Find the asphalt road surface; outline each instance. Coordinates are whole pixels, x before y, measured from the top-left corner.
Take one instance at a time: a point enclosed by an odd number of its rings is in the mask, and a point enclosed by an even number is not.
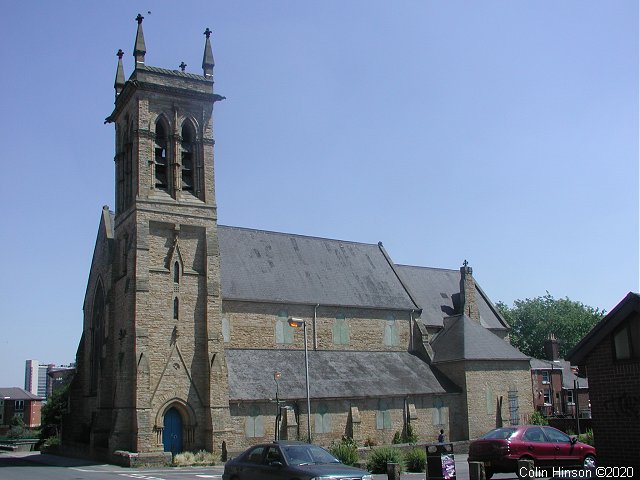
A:
[[[124,480],[128,479],[149,480],[199,480],[206,479],[221,480],[223,466],[203,467],[184,467],[180,468],[172,467],[141,469],[126,468],[83,460],[44,454],[37,452],[0,452],[0,480]],[[456,480],[469,480],[467,460],[467,455],[456,455]],[[417,480],[426,478],[425,473],[402,474],[401,480]],[[493,479],[516,479],[515,474],[496,474]],[[374,475],[374,480],[387,480],[387,475]]]

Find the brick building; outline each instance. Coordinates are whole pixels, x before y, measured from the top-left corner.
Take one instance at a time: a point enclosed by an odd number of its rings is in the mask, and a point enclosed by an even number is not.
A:
[[[43,399],[32,393],[17,387],[10,387],[8,388],[0,388],[0,433],[5,433],[10,429],[11,422],[14,417],[19,417],[23,420],[25,427],[32,428],[39,427],[41,423],[41,411]]]
[[[600,466],[634,466],[636,470],[640,469],[640,445],[636,440],[640,434],[640,294],[630,293],[611,310],[572,350],[569,354],[570,361],[586,371],[589,381],[594,439]]]
[[[85,297],[83,333],[77,353],[77,372],[70,391],[70,409],[63,431],[63,444],[68,448],[88,446],[90,455],[107,457],[117,450],[147,453],[202,449],[219,451],[223,441],[231,451],[271,438],[307,438],[309,423],[314,441],[324,445],[347,434],[360,442],[390,443],[395,433],[405,431],[409,422],[422,441],[434,440],[442,427],[451,440],[477,436],[496,425],[496,401],[508,398],[508,408],[498,414],[513,424],[532,412],[529,359],[507,343],[508,326],[475,281],[468,265],[456,270],[395,265],[383,246],[218,225],[214,190],[213,105],[224,98],[213,92],[213,57],[207,28],[202,75],[144,65],[145,45],[140,15],[134,50],[135,68],[126,82],[121,50],[117,66],[115,108],[106,121],[115,125],[116,212],[103,208]],[[303,320],[308,335],[311,411],[307,411],[302,332],[289,326],[291,316]],[[279,433],[275,431],[277,413],[281,414]]]
[[[547,417],[571,417],[590,418],[590,403],[587,379],[576,374],[577,368],[571,365],[569,361],[560,359],[559,354],[558,341],[554,334],[550,334],[544,343],[545,359],[531,359],[531,377],[533,393],[533,401],[534,409],[540,412]]]

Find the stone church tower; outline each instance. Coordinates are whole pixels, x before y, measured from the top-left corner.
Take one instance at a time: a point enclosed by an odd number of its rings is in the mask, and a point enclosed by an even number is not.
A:
[[[63,444],[89,444],[94,456],[119,450],[131,452],[155,452],[205,449],[218,450],[229,425],[228,385],[221,330],[220,264],[214,182],[213,104],[224,98],[213,93],[213,57],[207,28],[201,76],[185,72],[183,63],[179,71],[146,66],[142,16],[137,16],[138,27],[134,50],[135,68],[129,79],[125,81],[121,50],[118,54],[115,109],[105,121],[115,125],[115,214],[104,208],[85,299],[83,336],[78,351],[78,372],[71,389],[71,410],[63,434]]]

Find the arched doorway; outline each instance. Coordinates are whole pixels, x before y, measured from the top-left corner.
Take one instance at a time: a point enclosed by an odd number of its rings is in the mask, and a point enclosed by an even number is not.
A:
[[[183,441],[182,437],[183,425],[182,417],[178,410],[174,407],[172,407],[165,412],[163,425],[164,426],[162,438],[165,452],[170,452],[174,455],[181,452],[183,448]]]

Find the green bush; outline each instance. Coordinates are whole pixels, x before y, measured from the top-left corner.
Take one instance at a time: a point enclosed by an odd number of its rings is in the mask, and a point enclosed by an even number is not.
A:
[[[413,427],[411,423],[408,423],[407,426],[406,430],[406,434],[404,438],[405,443],[414,444],[418,443],[418,436],[414,431]]]
[[[329,448],[329,451],[344,464],[352,466],[356,464],[359,459],[357,447],[357,443],[352,439],[344,436],[340,442],[333,442]]]
[[[407,443],[412,444],[416,444],[418,440],[418,436],[414,431],[411,423],[408,423],[405,431],[401,433],[400,431],[396,431],[392,440],[392,444],[403,444]]]
[[[536,411],[531,415],[530,420],[530,424],[535,425],[548,425],[548,421],[547,420],[539,411]]]
[[[404,471],[404,460],[401,451],[396,448],[385,446],[373,449],[367,461],[366,469],[373,473],[380,473],[387,474],[387,463],[396,463],[400,465],[401,471]]]
[[[421,472],[425,471],[426,463],[426,451],[422,448],[416,447],[407,452],[404,457],[406,468],[408,472]]]
[[[592,430],[588,430],[587,432],[578,436],[578,440],[581,442],[594,446],[594,441],[593,432]]]

